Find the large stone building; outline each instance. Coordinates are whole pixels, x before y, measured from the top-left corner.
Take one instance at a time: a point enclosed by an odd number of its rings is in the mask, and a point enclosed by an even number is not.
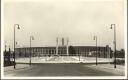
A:
[[[55,55],[64,56],[81,56],[92,57],[96,56],[96,52],[97,52],[97,56],[100,57],[102,57],[107,58],[112,56],[111,52],[111,48],[108,46],[103,47],[102,45],[102,47],[100,46],[101,47],[97,46],[99,47],[93,46],[69,46],[68,48],[65,46],[60,46],[59,45],[58,50],[56,46],[50,47],[51,46],[47,47],[31,47],[31,53],[33,57],[36,56],[40,56],[38,57],[45,56],[57,56]],[[16,56],[19,57],[29,57],[30,53],[30,47],[25,47],[23,48],[16,48]]]
[[[16,48],[16,56],[19,57],[29,57],[30,55],[30,50],[31,51],[31,55],[34,57],[35,56],[81,56],[92,57],[96,56],[96,52],[97,54],[97,56],[100,57],[105,57],[103,58],[107,57],[111,57],[112,56],[111,53],[111,49],[108,45],[104,47],[102,46],[96,46],[98,47],[94,46],[72,46],[70,45],[69,47],[69,39],[67,38],[58,38],[57,36],[56,41],[56,46],[39,47],[31,47],[31,50],[30,49],[30,47]]]

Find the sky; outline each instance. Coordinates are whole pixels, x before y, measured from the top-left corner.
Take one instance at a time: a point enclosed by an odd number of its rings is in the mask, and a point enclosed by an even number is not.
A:
[[[125,23],[125,1],[123,0],[94,0],[4,0],[3,5],[3,17],[4,33],[3,31],[4,39],[4,43],[6,43],[7,47],[11,47],[11,49],[13,49],[14,33],[14,24],[19,24],[20,26],[20,30],[16,29],[16,40],[17,44],[16,47],[28,47],[30,44],[30,36],[34,36],[34,40],[32,40],[32,46],[35,47],[52,46],[56,46],[56,38],[59,37],[69,38],[69,45],[76,46],[95,46],[95,40],[93,40],[93,36],[97,36],[98,44],[98,46],[104,46],[108,45],[113,48],[113,41],[114,31],[115,30],[111,29],[110,30],[111,24],[116,24],[116,31],[117,49],[120,49],[125,48],[125,28],[126,30]]]

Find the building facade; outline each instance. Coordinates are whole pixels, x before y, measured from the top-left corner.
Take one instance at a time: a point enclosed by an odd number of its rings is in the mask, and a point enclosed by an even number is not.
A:
[[[110,47],[108,46],[103,47],[102,45],[102,47],[100,46],[101,47],[97,46],[99,47],[93,46],[68,46],[68,49],[67,46],[61,46],[55,47],[57,46],[52,47],[48,46],[50,47],[31,47],[31,56],[34,57],[39,56],[37,57],[46,56],[81,56],[90,57],[94,57],[96,56],[96,52],[98,57],[109,58],[112,56],[112,51]],[[29,57],[30,55],[30,47],[26,47],[22,48],[16,48],[16,57]]]

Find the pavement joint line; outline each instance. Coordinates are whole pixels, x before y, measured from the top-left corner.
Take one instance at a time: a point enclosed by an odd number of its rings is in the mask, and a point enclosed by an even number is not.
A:
[[[98,68],[99,67],[100,68],[104,68],[114,70],[122,71],[122,69],[116,68],[112,67],[114,68],[110,67],[107,67],[99,65],[95,66],[97,65],[92,65]]]
[[[27,65],[20,67],[22,66],[19,67],[19,65],[22,65],[20,64],[17,66],[18,68],[14,69],[13,66],[4,67],[4,72],[9,72],[7,70],[11,71],[16,70],[14,71],[19,70],[31,68],[29,65],[25,66]],[[24,65],[24,64],[23,63],[23,65]]]
[[[124,75],[124,73],[125,71],[122,71],[122,70],[117,70],[117,69],[114,69],[114,68],[112,69],[112,68],[106,68],[106,67],[103,68],[103,67],[100,67],[95,65],[91,65],[91,67],[89,66],[87,67],[94,68],[102,71],[107,71],[107,72],[110,72],[115,74]],[[108,70],[105,70],[105,69],[108,69]],[[112,71],[113,69],[114,71]],[[102,69],[99,69],[102,68]],[[95,67],[94,66],[95,66]],[[116,72],[115,71],[116,71]],[[118,71],[118,72],[117,72]]]

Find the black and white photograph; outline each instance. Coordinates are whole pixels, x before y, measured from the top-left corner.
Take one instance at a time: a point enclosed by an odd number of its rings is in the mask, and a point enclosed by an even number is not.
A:
[[[127,79],[127,0],[2,0],[1,3],[1,70],[1,75],[2,79]]]

